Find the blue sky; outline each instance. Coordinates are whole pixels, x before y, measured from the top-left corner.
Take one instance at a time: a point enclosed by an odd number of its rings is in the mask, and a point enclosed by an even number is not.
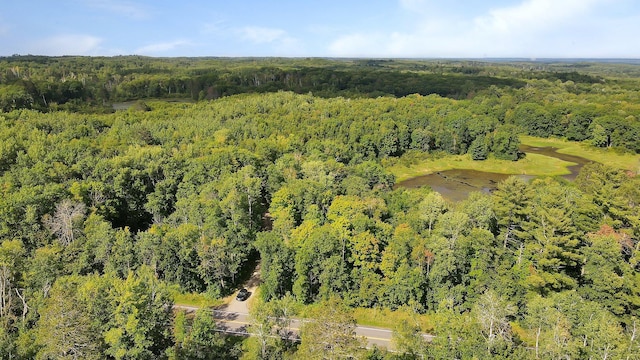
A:
[[[347,57],[516,57],[534,58],[553,57],[640,58],[640,0],[427,0],[282,0],[210,0],[206,1],[172,0],[5,0],[0,13],[0,56],[16,54],[67,55],[226,56]]]

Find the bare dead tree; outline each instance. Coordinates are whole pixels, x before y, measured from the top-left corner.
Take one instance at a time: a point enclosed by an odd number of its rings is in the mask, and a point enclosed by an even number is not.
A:
[[[482,334],[487,341],[487,350],[490,352],[495,343],[499,341],[511,341],[511,329],[508,317],[512,315],[516,312],[515,306],[509,303],[492,290],[487,290],[480,298],[474,308],[478,322],[482,329]]]
[[[21,270],[21,262],[24,255],[24,250],[22,246],[22,242],[18,240],[3,240],[0,244],[0,317],[7,315],[11,307],[13,291],[14,286],[16,282],[16,276]]]
[[[12,281],[11,268],[8,263],[2,263],[0,266],[0,316],[4,316],[10,307],[11,301],[11,291]]]
[[[44,224],[49,228],[52,233],[56,235],[61,244],[66,246],[72,243],[75,238],[76,229],[74,228],[74,224],[83,219],[86,211],[86,206],[82,203],[74,202],[70,199],[66,199],[57,205],[53,216],[49,215],[45,215],[43,219]]]
[[[17,288],[15,289],[14,289],[17,295],[23,303],[22,320],[24,322],[26,315],[28,311],[28,306],[25,297],[24,293],[25,293],[24,289],[22,289],[22,295],[20,292]]]

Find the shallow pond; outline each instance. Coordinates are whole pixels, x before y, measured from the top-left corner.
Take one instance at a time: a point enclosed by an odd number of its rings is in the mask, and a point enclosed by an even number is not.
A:
[[[487,172],[474,170],[454,169],[439,172],[410,179],[401,182],[395,185],[395,187],[415,188],[423,186],[429,186],[435,191],[439,192],[446,198],[452,201],[460,201],[466,199],[471,192],[476,191],[481,191],[489,193],[496,189],[497,185],[502,181],[512,175]],[[522,145],[519,149],[526,153],[534,153],[556,158],[578,164],[567,168],[572,172],[562,177],[570,180],[574,180],[582,167],[590,161],[580,157],[558,153],[555,148],[547,147],[533,147]],[[534,176],[521,175],[517,175],[526,179],[530,179]]]
[[[117,111],[127,110],[139,101],[142,100],[135,100],[131,101],[119,102],[112,104],[112,108]],[[190,99],[177,98],[173,99],[172,97],[168,99],[144,99],[144,101],[163,101],[169,103],[193,103],[194,101]]]

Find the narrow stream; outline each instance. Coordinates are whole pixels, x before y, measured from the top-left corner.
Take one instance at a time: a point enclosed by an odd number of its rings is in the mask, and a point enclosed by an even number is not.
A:
[[[525,145],[521,145],[520,148],[521,151],[527,153],[533,153],[547,156],[552,157],[571,162],[578,164],[567,167],[572,173],[562,176],[565,178],[573,181],[577,176],[581,168],[588,163],[591,162],[590,160],[577,156],[559,153],[557,152],[557,148],[549,147],[533,147]]]
[[[512,175],[487,172],[474,170],[454,169],[434,173],[406,180],[396,184],[395,187],[415,188],[423,186],[429,186],[435,191],[439,192],[446,198],[452,201],[460,201],[466,199],[471,191],[483,191],[489,193],[496,189],[499,183]],[[578,164],[567,167],[572,173],[562,176],[569,180],[574,180],[583,166],[591,161],[590,160],[576,156],[558,153],[556,148],[548,147],[534,147],[521,145],[520,150],[526,153],[535,153],[568,161]],[[530,179],[535,176],[521,175],[517,175],[523,178]]]

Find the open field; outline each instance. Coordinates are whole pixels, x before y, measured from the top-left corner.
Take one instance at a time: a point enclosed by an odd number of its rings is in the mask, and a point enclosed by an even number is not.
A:
[[[603,149],[595,148],[579,142],[573,142],[555,138],[541,138],[521,135],[520,140],[525,145],[539,147],[549,147],[558,148],[557,152],[582,157],[597,162],[609,165],[621,169],[629,170],[638,173],[640,170],[640,155],[636,155],[629,153],[620,153],[610,149]]]
[[[396,176],[396,183],[420,176],[453,169],[463,169],[505,174],[518,174],[538,176],[556,176],[569,174],[570,170],[566,167],[576,164],[570,162],[551,157],[538,154],[528,153],[526,157],[517,161],[501,160],[491,158],[481,161],[473,161],[469,155],[449,155],[441,157],[426,154],[422,157],[417,156],[409,161],[400,160],[386,168]],[[568,141],[555,138],[550,139],[527,136],[520,136],[521,140],[524,145],[535,147],[551,147],[556,148],[558,153],[577,156],[593,161],[610,165],[614,167],[640,173],[640,155],[616,152],[610,149],[597,149],[582,143]]]
[[[410,166],[398,164],[386,168],[396,176],[396,182],[400,182],[408,179],[441,171],[456,169],[463,169],[505,174],[517,174],[539,176],[548,176],[565,175],[570,173],[567,167],[576,164],[558,159],[537,154],[527,154],[526,158],[515,161],[492,159],[481,161],[472,160],[469,155],[463,155],[447,156],[435,159],[429,158],[416,162]]]

